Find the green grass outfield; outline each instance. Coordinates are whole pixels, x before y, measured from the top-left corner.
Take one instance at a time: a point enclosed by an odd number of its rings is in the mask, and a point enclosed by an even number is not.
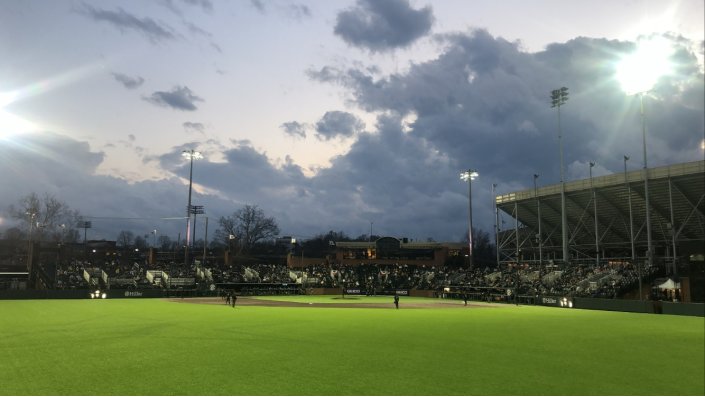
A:
[[[701,317],[671,316],[505,305],[482,307],[422,308],[402,310],[412,299],[402,297],[402,309],[311,307],[273,307],[188,304],[152,299],[0,301],[0,395],[13,395],[705,395],[705,319]],[[339,302],[331,297],[294,297],[290,299]],[[391,303],[391,297],[369,299]],[[348,301],[367,302],[367,297]]]

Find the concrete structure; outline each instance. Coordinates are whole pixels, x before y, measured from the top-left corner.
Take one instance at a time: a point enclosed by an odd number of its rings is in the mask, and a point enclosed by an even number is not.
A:
[[[288,267],[298,267],[319,264],[326,261],[339,264],[364,264],[368,263],[381,264],[407,264],[437,266],[443,266],[450,262],[463,264],[468,250],[467,244],[461,243],[416,242],[406,239],[400,239],[393,237],[383,237],[371,242],[335,242],[334,254],[327,259],[289,256],[288,261]]]
[[[595,262],[598,257],[601,264],[632,261],[632,243],[636,260],[644,264],[647,258],[646,205],[643,170],[639,170],[603,176],[590,179],[567,182],[565,186],[570,262]],[[676,273],[677,262],[701,257],[705,248],[705,160],[649,169],[650,214],[655,265],[666,266],[670,273]],[[495,196],[498,215],[498,246],[500,263],[537,263],[548,264],[562,261],[561,215],[561,184],[547,186]],[[543,255],[539,255],[540,247]]]

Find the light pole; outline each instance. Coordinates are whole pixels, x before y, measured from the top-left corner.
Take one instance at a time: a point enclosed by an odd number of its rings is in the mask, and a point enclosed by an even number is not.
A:
[[[630,184],[628,180],[627,173],[627,162],[630,156],[624,155],[624,174],[625,182],[627,190],[628,201],[629,219],[630,235],[631,257],[631,263],[637,267],[637,273],[639,281],[639,299],[643,301],[642,285],[641,264],[636,261],[635,245],[634,238],[633,221],[633,217],[631,195],[631,189]]]
[[[538,197],[537,180],[539,178],[539,174],[533,174],[534,188],[534,193],[537,206],[537,210],[538,232],[537,236],[539,247],[539,268],[543,267],[542,266],[542,240],[541,217],[541,208],[540,201]]]
[[[468,182],[468,236],[469,240],[468,244],[469,248],[469,268],[473,268],[473,243],[472,220],[472,195],[471,190],[472,180],[479,176],[478,171],[471,169],[467,169],[469,170],[461,172],[460,179]]]
[[[63,243],[65,236],[65,232],[66,224],[60,224],[59,227],[61,230],[60,234],[60,238],[58,256],[58,265],[61,266],[62,259]]]
[[[568,98],[568,88],[564,87],[559,88],[551,91],[551,100],[552,108],[557,108],[558,122],[558,133],[560,160],[560,171],[561,193],[561,210],[562,240],[563,262],[565,263],[569,262],[568,239],[568,231],[566,205],[565,190],[564,161],[560,113],[560,107],[566,103]]]
[[[208,242],[207,238],[208,236],[208,217],[205,217],[205,229],[204,242],[203,257],[201,267],[205,266],[206,260],[206,253]]]
[[[193,169],[193,160],[203,158],[202,154],[193,149],[182,151],[182,155],[186,158],[190,160],[189,187],[188,195],[187,214],[187,219],[185,248],[184,265],[188,265],[189,261],[189,252],[191,221],[191,207],[192,191]]]
[[[642,131],[643,159],[643,170],[647,241],[647,263],[649,267],[653,265],[654,248],[652,238],[650,208],[649,181],[646,140],[646,122],[644,108],[644,97],[655,85],[661,76],[669,73],[672,68],[669,58],[673,52],[673,48],[670,42],[664,38],[657,38],[642,42],[641,41],[634,52],[624,57],[617,66],[616,77],[627,95],[639,95],[640,101],[640,112]]]
[[[33,259],[33,248],[32,235],[34,223],[34,219],[37,214],[34,212],[29,212],[29,211],[25,213],[29,216],[29,228],[28,239],[27,262],[27,270],[31,277],[33,273],[32,265]]]
[[[596,193],[593,184],[592,168],[595,166],[595,162],[590,161],[589,164],[590,184],[592,196],[593,203],[594,219],[595,246],[596,264],[599,268],[600,260],[599,241],[598,218],[596,198]]]
[[[639,93],[640,103],[640,112],[642,128],[643,158],[643,175],[644,183],[645,205],[646,226],[647,236],[647,263],[650,268],[653,263],[653,255],[654,251],[652,237],[650,209],[649,178],[647,160],[646,137],[646,125],[643,100],[645,92]]]
[[[191,208],[191,214],[193,214],[192,240],[192,243],[195,247],[196,237],[197,215],[200,214],[204,214],[204,206],[198,205],[192,205]]]
[[[500,262],[499,242],[498,238],[499,234],[499,214],[498,209],[496,203],[496,190],[497,184],[493,182],[492,187],[492,197],[493,205],[495,216],[495,228],[494,232],[495,236],[496,263],[498,267]]]

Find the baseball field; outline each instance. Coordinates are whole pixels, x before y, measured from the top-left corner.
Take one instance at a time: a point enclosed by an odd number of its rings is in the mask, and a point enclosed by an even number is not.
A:
[[[234,309],[219,299],[129,299],[0,301],[0,394],[5,395],[705,395],[705,318],[695,317],[628,313],[480,303],[401,297],[400,310],[395,309],[391,297],[283,297],[239,298]]]

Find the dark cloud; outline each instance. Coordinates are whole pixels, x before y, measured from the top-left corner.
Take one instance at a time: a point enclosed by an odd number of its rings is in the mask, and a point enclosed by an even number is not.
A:
[[[183,21],[184,25],[192,35],[202,37],[206,39],[211,47],[212,48],[219,53],[222,53],[222,50],[220,46],[212,40],[214,35],[210,32],[189,21]]]
[[[491,183],[499,183],[498,193],[531,187],[533,173],[540,173],[542,184],[558,183],[559,177],[556,111],[550,107],[549,92],[564,85],[570,89],[570,99],[561,109],[566,169],[574,179],[588,174],[588,161],[597,161],[602,172],[621,172],[623,154],[639,155],[641,149],[638,98],[626,96],[613,76],[616,63],[628,51],[634,48],[634,43],[599,39],[581,38],[548,46],[546,50],[536,53],[524,53],[516,44],[492,36],[482,29],[467,34],[452,34],[440,37],[446,48],[436,59],[414,65],[405,73],[379,77],[362,68],[341,69],[328,66],[307,72],[311,78],[348,88],[356,105],[370,112],[401,116],[412,115],[415,119],[403,136],[391,134],[394,128],[404,130],[392,116],[379,125],[388,133],[377,136],[361,134],[348,154],[337,158],[330,169],[322,170],[316,180],[329,172],[340,178],[342,184],[359,184],[359,191],[346,194],[373,191],[359,200],[380,210],[400,204],[393,195],[410,198],[404,185],[396,186],[392,181],[405,178],[396,174],[396,169],[413,169],[420,159],[439,159],[434,166],[417,169],[409,186],[430,186],[412,193],[419,206],[409,205],[400,208],[430,215],[428,210],[420,207],[421,201],[433,202],[434,196],[448,201],[439,201],[435,215],[448,220],[451,212],[463,213],[463,189],[456,180],[458,171],[471,167],[479,170],[478,186],[473,191],[478,226],[490,231],[493,224],[490,191]],[[698,145],[703,132],[703,73],[698,69],[695,55],[687,51],[689,44],[675,42],[682,48],[674,54],[675,75],[661,80],[646,99],[650,165],[656,166],[703,159]],[[393,135],[418,146],[419,153],[400,151],[401,144],[379,140]],[[351,172],[361,170],[375,176],[364,182],[353,180]],[[446,224],[459,236],[466,227],[460,220]],[[383,162],[372,157],[380,148],[388,152]],[[424,226],[440,230],[434,220]],[[388,182],[374,187],[375,177]],[[442,177],[443,184],[435,184]]]
[[[144,83],[144,79],[139,76],[131,77],[123,74],[117,73],[112,73],[112,75],[116,81],[120,82],[125,88],[132,89],[137,88]]]
[[[316,135],[320,140],[329,140],[338,137],[350,137],[364,129],[364,123],[355,116],[353,114],[341,111],[327,111],[324,115],[315,125]]]
[[[198,110],[194,102],[203,102],[203,99],[193,94],[189,88],[185,86],[176,86],[170,91],[165,92],[163,91],[157,91],[153,93],[148,97],[143,97],[143,99],[154,104],[179,110],[190,111]]]
[[[306,127],[304,124],[294,121],[286,122],[280,125],[280,128],[288,135],[297,138],[306,138]]]
[[[196,132],[201,134],[205,133],[205,127],[202,123],[196,122],[185,122],[181,125],[183,126],[185,131],[188,132]]]
[[[306,18],[311,17],[311,11],[309,7],[304,4],[291,4],[287,6],[286,11],[290,17],[299,20]]]
[[[185,26],[186,26],[190,33],[208,38],[212,38],[213,37],[212,33],[209,32],[190,22],[186,21],[184,21]]]
[[[533,174],[540,174],[539,186],[559,183],[556,109],[550,108],[549,91],[564,85],[570,88],[570,99],[561,109],[566,172],[570,179],[587,176],[590,161],[596,162],[595,175],[622,172],[624,154],[631,155],[630,170],[641,167],[641,124],[638,98],[626,96],[613,78],[615,63],[634,43],[584,38],[554,44],[537,53],[525,53],[516,45],[481,30],[442,36],[443,50],[435,59],[415,64],[402,73],[383,75],[366,67],[343,69],[324,66],[308,73],[313,79],[346,88],[356,106],[378,115],[375,125],[363,128],[349,112],[330,112],[319,121],[321,129],[336,137],[343,131],[353,131],[349,148],[309,177],[291,158],[273,159],[247,141],[234,141],[221,145],[210,142],[189,142],[149,159],[172,177],[158,181],[133,183],[95,173],[105,155],[91,150],[87,143],[56,135],[22,135],[0,145],[0,165],[5,170],[0,202],[11,203],[40,186],[83,212],[94,215],[151,216],[182,215],[187,200],[189,165],[180,152],[193,147],[204,152],[205,158],[194,163],[193,176],[196,186],[193,202],[204,206],[211,220],[228,214],[245,203],[256,204],[278,220],[283,235],[309,236],[328,230],[342,230],[351,235],[369,233],[369,222],[374,220],[374,233],[419,239],[432,237],[439,241],[458,241],[467,229],[467,184],[457,177],[461,169],[476,168],[480,175],[473,183],[473,221],[478,228],[491,232],[494,222],[491,187],[496,182],[498,194],[533,188]],[[702,159],[704,93],[703,74],[685,42],[672,58],[677,74],[661,80],[645,99],[650,167]],[[285,133],[306,125],[292,121],[281,125]],[[173,239],[185,227],[180,223],[170,232]],[[155,227],[145,220],[139,227],[149,231]],[[109,236],[115,236],[122,226],[117,224]],[[104,223],[96,222],[94,233]]]
[[[184,3],[192,6],[196,6],[201,8],[205,11],[210,13],[213,9],[213,4],[211,0],[182,0],[180,1]]]
[[[183,13],[176,3],[181,3],[190,6],[200,7],[203,11],[210,14],[213,10],[213,4],[211,0],[160,0],[160,3],[168,9],[178,15],[182,16]]]
[[[260,0],[250,0],[250,5],[258,11],[261,15],[267,14],[272,10],[276,14],[289,18],[300,21],[307,18],[310,18],[312,14],[311,9],[307,5],[302,3],[280,4],[273,2],[268,2]]]
[[[355,6],[338,14],[334,32],[350,45],[375,51],[385,51],[408,46],[421,37],[429,33],[434,20],[432,9],[428,6],[417,10],[412,8],[408,0],[357,0]]]
[[[259,0],[250,0],[250,4],[258,11],[261,13],[265,13],[266,11],[265,5],[263,1]]]
[[[152,42],[157,42],[165,40],[171,40],[176,38],[172,28],[162,22],[158,22],[148,17],[141,18],[127,12],[119,7],[117,11],[113,11],[95,8],[88,4],[82,3],[81,7],[77,8],[77,12],[99,22],[106,22],[112,25],[121,31],[135,31],[144,35]]]
[[[3,187],[0,191],[0,202],[7,203],[0,208],[0,217],[7,219],[7,205],[15,203],[22,197],[32,192],[42,195],[46,192],[65,202],[73,209],[92,220],[92,229],[88,230],[88,239],[115,239],[120,230],[130,230],[138,234],[156,229],[175,240],[179,232],[183,235],[186,224],[179,219],[159,219],[184,216],[188,190],[188,167],[177,170],[176,176],[164,179],[138,182],[132,182],[116,177],[97,173],[97,168],[104,159],[104,154],[92,151],[87,143],[53,133],[37,133],[16,136],[0,145],[0,165],[5,167]],[[194,202],[206,204],[207,213],[226,214],[233,207],[224,200],[212,196],[204,203],[204,196],[195,191]],[[2,228],[10,226],[12,222],[3,222]]]

